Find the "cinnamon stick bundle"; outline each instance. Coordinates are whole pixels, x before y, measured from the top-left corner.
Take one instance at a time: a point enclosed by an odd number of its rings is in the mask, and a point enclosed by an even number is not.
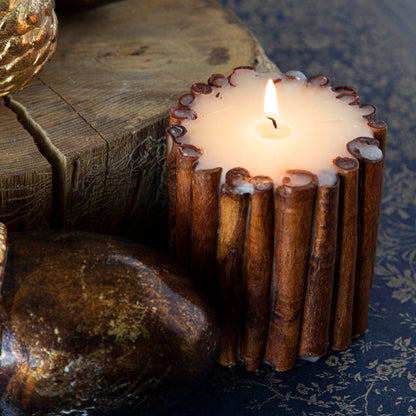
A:
[[[332,350],[343,350],[351,344],[352,322],[356,265],[358,221],[358,186],[359,164],[356,158],[343,158],[339,157],[334,160],[340,182],[339,203],[338,236],[337,261],[335,270],[330,344]]]
[[[370,104],[361,104],[355,88],[343,85],[331,88],[338,99],[357,108],[376,138],[358,138],[347,145],[352,157],[339,157],[334,162],[337,181],[318,184],[317,177],[309,172],[297,170],[288,171],[280,186],[275,189],[269,177],[251,177],[245,168],[235,168],[227,172],[225,184],[220,188],[222,168],[195,170],[202,151],[177,139],[184,135],[181,124],[183,120],[195,120],[198,116],[192,107],[199,95],[212,94],[221,98],[221,87],[228,86],[238,87],[254,68],[238,67],[227,77],[221,74],[213,74],[206,83],[194,83],[189,94],[184,94],[170,111],[170,125],[167,134],[170,242],[171,251],[184,266],[191,269],[206,289],[215,289],[221,299],[225,338],[223,351],[218,362],[224,365],[234,365],[241,356],[249,371],[256,371],[264,358],[278,370],[284,371],[294,367],[297,357],[314,359],[326,354],[328,346],[337,351],[349,347],[352,335],[362,334],[367,326],[368,304],[373,276],[381,199],[382,177],[387,128],[385,123],[377,119],[376,108]],[[306,86],[329,88],[329,79],[322,75],[308,78]],[[304,75],[295,70],[283,74],[286,79],[301,79]],[[275,83],[283,80],[279,75]]]
[[[217,276],[219,284],[222,309],[223,327],[225,338],[222,352],[218,361],[221,365],[230,366],[235,365],[238,359],[238,353],[244,282],[244,253],[246,237],[246,230],[250,196],[247,192],[250,180],[249,172],[242,168],[235,168],[228,171],[226,175],[226,182],[222,187],[220,199],[220,207],[221,215],[217,249]]]
[[[319,188],[314,240],[312,253],[310,261],[308,281],[306,290],[303,317],[300,334],[299,351],[299,356],[304,359],[310,359],[314,360],[325,355],[328,350],[332,294],[336,254],[339,188],[338,177],[334,173],[329,178],[333,183],[322,184]]]
[[[179,263],[187,269],[189,269],[190,263],[191,248],[192,242],[192,215],[193,209],[192,186],[192,179],[195,164],[202,154],[202,151],[191,145],[183,144],[178,149],[176,163],[176,222],[175,233],[176,257]]]
[[[359,160],[360,169],[359,180],[359,203],[357,257],[357,263],[355,287],[354,302],[352,335],[357,336],[362,334],[367,330],[369,302],[375,266],[378,231],[382,192],[384,159],[382,151],[379,148],[379,143],[376,139],[364,137],[360,137],[350,142],[347,146],[348,150]]]
[[[264,356],[269,325],[271,304],[271,284],[273,267],[274,229],[274,195],[272,178],[263,176],[252,177],[253,191],[248,225],[246,251],[246,270],[244,320],[241,345],[241,358],[246,363],[248,371],[256,371],[262,362]]]
[[[215,168],[213,169],[196,171],[193,175],[192,186],[193,203],[192,208],[193,226],[192,231],[193,235],[192,248],[191,269],[195,278],[199,280],[204,288],[210,292],[215,289],[216,252],[220,210],[219,203],[219,197],[222,168]]]
[[[276,188],[275,259],[274,284],[274,297],[268,342],[266,352],[266,359],[276,370],[283,371],[289,370],[295,365],[298,353],[299,333],[303,309],[305,284],[307,279],[317,187],[317,178],[309,172],[294,170],[287,172],[288,176],[284,177],[282,184]]]

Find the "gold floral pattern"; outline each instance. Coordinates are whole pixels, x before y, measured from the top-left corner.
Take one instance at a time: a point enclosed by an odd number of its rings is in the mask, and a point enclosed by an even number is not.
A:
[[[387,122],[389,129],[382,209],[375,274],[369,314],[369,330],[362,337],[355,339],[350,348],[342,352],[333,352],[316,363],[302,362],[289,372],[277,373],[265,364],[257,374],[247,373],[243,366],[229,369],[217,366],[211,375],[193,395],[162,416],[254,415],[271,416],[287,415],[320,416],[370,415],[379,416],[416,415],[416,129],[416,118],[413,113],[416,106],[416,56],[412,48],[416,40],[413,22],[416,17],[416,4],[411,0],[398,0],[393,3],[375,0],[328,3],[324,0],[305,2],[298,0],[262,0],[221,0],[221,3],[231,8],[256,35],[268,54],[282,70],[301,69],[308,75],[322,73],[329,76],[334,83],[355,85],[362,94],[362,102],[377,103],[379,117]]]

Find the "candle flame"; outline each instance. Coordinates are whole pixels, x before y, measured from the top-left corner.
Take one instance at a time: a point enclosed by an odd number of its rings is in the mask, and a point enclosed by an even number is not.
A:
[[[275,128],[277,128],[277,123],[279,116],[279,111],[277,97],[276,89],[273,80],[269,79],[266,86],[264,105],[264,114],[266,118],[271,119]]]

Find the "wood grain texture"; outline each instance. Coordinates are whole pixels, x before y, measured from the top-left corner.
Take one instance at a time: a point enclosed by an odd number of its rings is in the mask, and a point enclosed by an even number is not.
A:
[[[31,229],[44,228],[48,226],[51,209],[52,181],[52,170],[50,165],[39,153],[32,138],[17,121],[14,113],[0,103],[0,218],[7,223],[9,230],[23,229]]]
[[[60,17],[60,33],[55,57],[38,79],[25,90],[15,94],[9,101],[10,108],[18,114],[24,126],[35,138],[41,152],[53,167],[54,186],[47,196],[53,200],[53,215],[49,223],[56,228],[73,228],[117,234],[152,243],[159,241],[166,230],[167,204],[164,129],[167,124],[169,106],[197,80],[205,79],[212,73],[229,71],[238,65],[257,65],[262,71],[274,67],[251,34],[232,13],[210,0],[184,1],[179,4],[164,0],[150,2],[127,0],[72,15]],[[0,175],[10,176],[1,163]],[[27,169],[23,160],[19,164],[23,174]],[[2,143],[10,141],[0,130]],[[0,219],[8,224],[6,213],[2,213]],[[11,124],[6,117],[1,126]],[[43,208],[42,214],[46,219],[49,215]],[[25,214],[33,213],[31,208],[27,208]],[[26,225],[22,224],[17,228],[24,229]]]

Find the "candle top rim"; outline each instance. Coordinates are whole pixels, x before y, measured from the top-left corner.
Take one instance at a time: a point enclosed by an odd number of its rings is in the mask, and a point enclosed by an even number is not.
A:
[[[286,73],[261,73],[249,68],[237,68],[228,78],[216,73],[208,80],[212,85],[206,84],[210,88],[204,88],[198,82],[198,88],[191,89],[192,101],[187,93],[187,106],[176,107],[176,110],[191,111],[194,116],[185,118],[179,122],[185,128],[185,132],[176,140],[178,144],[192,143],[195,147],[201,147],[203,154],[196,165],[196,169],[212,169],[218,167],[224,168],[222,183],[225,182],[225,175],[228,170],[237,166],[243,166],[249,169],[249,173],[255,176],[272,176],[266,171],[252,170],[250,167],[237,161],[227,168],[220,163],[207,166],[202,163],[206,154],[213,151],[205,146],[201,146],[193,140],[195,136],[194,126],[201,125],[201,119],[210,118],[208,113],[203,114],[199,108],[205,100],[217,98],[217,102],[226,101],[226,95],[230,91],[235,91],[243,87],[247,79],[261,79],[263,83],[265,78],[272,78],[276,87],[291,85],[295,88],[305,88],[314,91],[325,90],[330,92],[335,100],[343,103],[346,108],[357,110],[357,124],[360,124],[360,134],[364,131],[366,137],[375,138],[369,123],[377,126],[376,109],[372,104],[360,104],[356,89],[348,86],[331,87],[328,78],[322,75],[318,75],[308,78],[298,71],[290,71]],[[335,170],[333,163],[337,157],[357,157],[348,151],[346,144],[358,136],[353,134],[344,144],[344,150],[338,154],[334,154],[330,161],[330,166],[325,166],[322,170]],[[370,150],[364,150],[363,158],[373,157],[376,161],[382,155],[381,150]],[[317,175],[321,184],[328,184],[328,179],[321,179],[318,170],[305,169]],[[281,183],[284,173],[277,179],[273,177],[275,185]],[[293,169],[303,169],[303,166],[293,165],[284,170]],[[328,119],[319,122],[329,124],[339,122]],[[212,131],[218,133],[218,128]],[[378,146],[372,143],[373,148]],[[329,179],[329,183],[334,181]],[[291,127],[290,122],[286,121]],[[283,124],[285,120],[283,115]]]

